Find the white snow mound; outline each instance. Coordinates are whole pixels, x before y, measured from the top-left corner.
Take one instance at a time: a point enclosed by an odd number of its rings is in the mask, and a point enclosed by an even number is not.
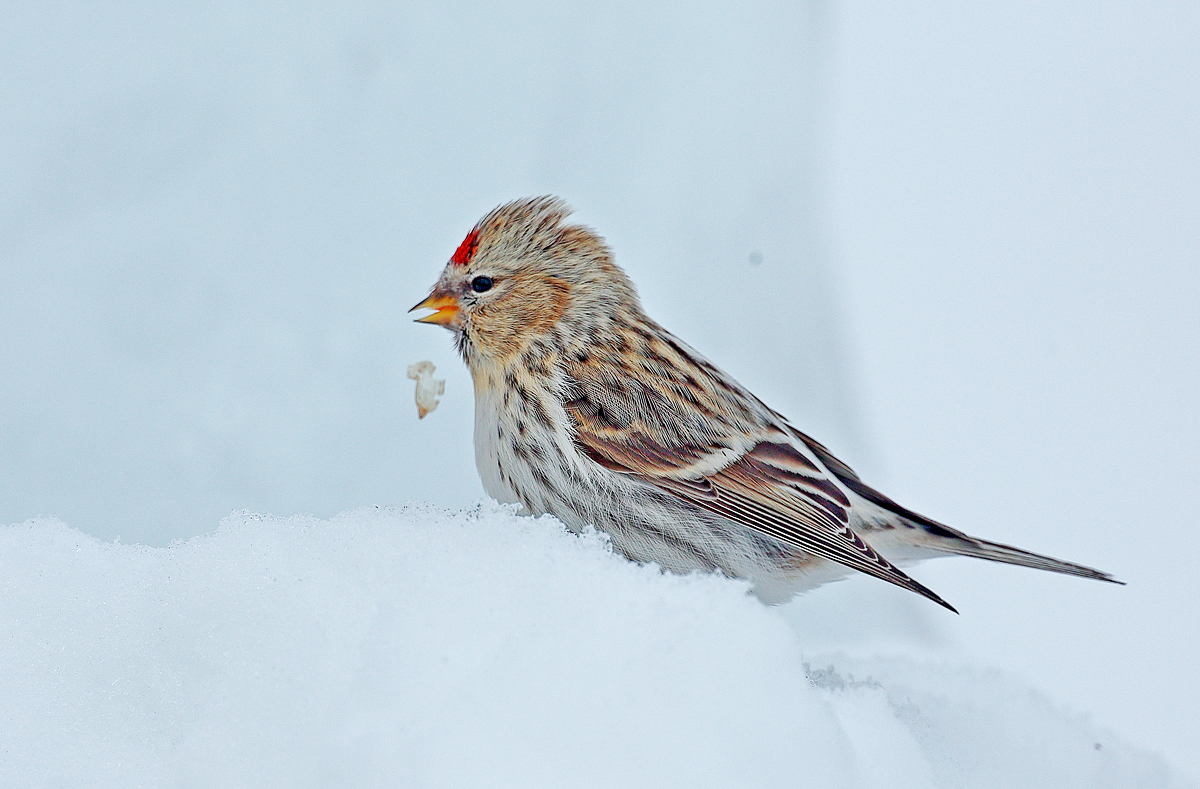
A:
[[[1002,676],[894,659],[803,661],[800,636],[774,611],[757,602],[740,582],[713,576],[674,577],[613,555],[601,535],[571,535],[555,519],[520,517],[494,504],[482,504],[468,511],[449,512],[426,506],[350,511],[329,520],[238,515],[224,520],[217,532],[163,548],[101,543],[50,518],[0,529],[0,746],[5,786],[785,787],[1152,787],[1181,785],[1156,757],[1126,746]]]

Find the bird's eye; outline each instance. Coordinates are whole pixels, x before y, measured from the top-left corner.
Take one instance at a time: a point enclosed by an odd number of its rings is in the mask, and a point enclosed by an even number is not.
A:
[[[471,282],[471,287],[475,292],[480,293],[490,290],[493,286],[493,281],[490,277],[484,276],[476,276]]]

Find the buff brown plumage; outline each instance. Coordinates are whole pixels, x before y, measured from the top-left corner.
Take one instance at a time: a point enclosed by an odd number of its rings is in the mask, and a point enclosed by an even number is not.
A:
[[[776,602],[855,569],[918,593],[954,611],[951,606],[884,557],[907,561],[939,555],[964,555],[1109,581],[1112,576],[1097,570],[972,537],[902,507],[862,482],[845,464],[644,313],[635,289],[600,237],[588,228],[567,223],[568,206],[556,197],[539,197],[502,205],[482,218],[454,253],[430,295],[415,307],[435,310],[419,320],[449,328],[475,383],[475,458],[485,490],[499,501],[519,503],[532,514],[552,513],[575,531],[590,525],[608,534],[615,549],[634,561],[654,561],[670,572],[715,571],[749,580],[762,600]]]

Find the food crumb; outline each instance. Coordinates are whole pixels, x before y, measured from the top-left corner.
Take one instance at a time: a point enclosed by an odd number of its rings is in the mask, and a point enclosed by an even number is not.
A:
[[[416,381],[415,398],[419,419],[423,419],[427,414],[435,410],[439,403],[437,397],[445,393],[445,379],[433,379],[432,375],[436,369],[435,365],[430,361],[424,360],[407,366],[407,377]]]

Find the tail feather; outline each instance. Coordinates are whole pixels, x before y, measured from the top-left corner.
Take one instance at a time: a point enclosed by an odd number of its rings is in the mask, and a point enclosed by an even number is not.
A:
[[[1124,582],[1115,579],[1108,573],[1082,565],[1063,561],[1010,546],[963,535],[958,539],[939,541],[938,548],[954,554],[969,556],[1005,563],[1066,574],[1124,585]]]
[[[935,539],[930,541],[905,535],[906,529],[897,529],[892,534],[893,538],[903,543],[938,552],[977,557],[994,561],[1094,579],[1124,585],[1109,574],[1086,566],[1063,561],[1010,546],[972,537],[905,508],[867,485],[847,466],[831,454],[824,446],[793,429],[792,434],[807,446],[833,475],[868,506],[872,505],[883,513],[899,517],[902,523],[913,528],[915,532]]]

